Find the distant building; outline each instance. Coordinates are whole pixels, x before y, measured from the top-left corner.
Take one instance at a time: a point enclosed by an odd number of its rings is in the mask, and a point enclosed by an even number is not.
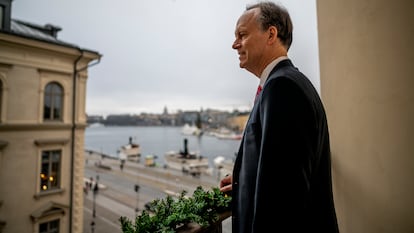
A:
[[[240,132],[244,131],[246,123],[247,123],[249,115],[249,112],[245,112],[247,113],[241,113],[235,116],[229,117],[227,121],[227,126],[233,130],[239,132]]]
[[[104,117],[99,115],[88,115],[87,118],[87,123],[90,124],[99,123],[103,123],[104,121]]]
[[[97,52],[85,49],[58,39],[57,34],[62,28],[48,24],[43,26],[11,19],[11,0],[0,0],[0,233],[32,232],[39,233],[45,232],[76,233],[83,233],[83,219],[84,133],[86,125],[85,101],[88,66],[98,63],[102,56]]]

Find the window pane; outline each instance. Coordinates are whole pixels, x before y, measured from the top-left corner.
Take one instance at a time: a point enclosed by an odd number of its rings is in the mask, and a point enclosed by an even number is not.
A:
[[[57,83],[50,83],[46,86],[44,96],[44,119],[47,120],[60,120],[62,117],[63,95],[63,90],[61,86]]]
[[[41,168],[40,179],[40,191],[44,191],[55,188],[59,188],[60,184],[60,170],[61,156],[61,152],[60,150],[57,150],[53,151],[43,151],[42,154]]]
[[[57,84],[54,84],[53,89],[53,118],[54,120],[58,120],[61,119],[62,106],[63,94],[61,86]]]
[[[53,108],[54,106],[53,113],[53,119],[61,119],[62,100],[62,97],[59,95],[55,95],[54,98],[54,104]]]
[[[59,220],[55,220],[51,222],[50,223],[50,233],[58,233],[59,231]]]
[[[46,92],[45,94],[44,99],[44,119],[51,119],[51,99],[50,94],[49,96]]]
[[[48,223],[41,223],[43,224],[39,224],[39,233],[47,233],[48,231]]]
[[[49,169],[49,155],[48,151],[43,151],[42,154],[42,161],[40,179],[40,190],[46,190],[50,187],[48,185]]]
[[[58,188],[59,186],[60,160],[60,151],[54,151],[53,155],[52,156],[52,171],[49,178],[50,186],[54,188]]]
[[[39,224],[39,233],[58,233],[59,231],[59,219]]]

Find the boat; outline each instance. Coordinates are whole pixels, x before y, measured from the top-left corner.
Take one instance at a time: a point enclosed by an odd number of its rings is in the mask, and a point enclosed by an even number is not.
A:
[[[238,133],[224,127],[222,127],[220,128],[211,134],[219,139],[224,139],[239,140],[241,139],[243,135],[242,133]]]
[[[202,173],[206,174],[210,174],[211,170],[209,165],[209,161],[207,157],[204,157],[193,152],[189,152],[187,145],[188,141],[185,137],[184,142],[184,150],[179,152],[173,151],[169,151],[165,153],[164,157],[165,163],[165,167],[170,168],[177,170],[181,170],[184,173],[190,174],[194,176],[198,176],[202,174]]]
[[[121,161],[126,161],[126,160],[130,161],[139,162],[141,156],[140,145],[132,141],[132,137],[129,137],[129,143],[121,146],[118,151],[118,156]]]
[[[189,123],[185,123],[182,129],[182,134],[185,135],[202,136],[203,134],[203,129],[202,124],[201,115],[198,111],[197,115],[196,120],[192,122],[191,126]]]
[[[243,135],[240,133],[216,133],[215,136],[219,139],[224,139],[237,140],[241,140],[241,139]]]
[[[186,123],[182,128],[181,132],[183,135],[187,135],[200,136],[203,134],[203,131],[195,125],[190,125]]]
[[[230,174],[232,174],[234,165],[234,161],[231,159],[226,159],[225,157],[221,156],[217,156],[213,161],[218,173],[218,178],[221,179]]]

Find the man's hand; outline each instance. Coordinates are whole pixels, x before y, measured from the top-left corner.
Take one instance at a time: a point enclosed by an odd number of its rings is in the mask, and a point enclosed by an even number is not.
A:
[[[225,177],[220,181],[220,191],[226,193],[230,193],[232,190],[232,175],[229,175]]]

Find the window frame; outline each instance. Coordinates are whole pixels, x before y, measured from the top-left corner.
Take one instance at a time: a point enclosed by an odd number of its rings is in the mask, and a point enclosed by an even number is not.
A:
[[[59,233],[60,232],[61,220],[60,218],[55,218],[53,219],[41,222],[39,222],[37,228],[39,233]],[[50,229],[50,224],[54,222],[56,222],[57,220],[57,232],[52,230],[54,230],[55,229]],[[48,224],[47,227],[48,228],[46,232],[41,232],[40,229],[40,228],[42,224]]]
[[[56,81],[47,82],[44,88],[43,99],[43,113],[42,115],[43,121],[50,122],[63,122],[64,104],[64,90],[65,92],[63,85]],[[51,105],[49,110],[47,110],[47,104]]]
[[[5,119],[7,107],[8,88],[7,77],[7,73],[9,68],[8,66],[4,67],[5,66],[1,67],[0,68],[0,83],[1,81],[0,89],[0,124],[5,123]]]
[[[42,151],[41,149],[40,162],[40,174],[39,172],[40,177],[39,184],[38,188],[40,193],[49,192],[62,189],[61,188],[62,184],[62,149],[53,149],[51,150],[47,149],[43,149]],[[44,162],[44,155],[48,156],[47,161],[47,174],[44,174],[43,169],[45,163]],[[42,180],[42,175],[46,175],[46,176],[45,180],[48,188],[47,189],[43,189],[44,184]],[[50,180],[50,178],[54,176],[51,174],[56,173],[54,180]],[[57,162],[53,161],[55,156],[58,156],[58,160]],[[58,166],[57,167],[56,171],[54,171],[54,166]],[[55,186],[53,183],[56,182]]]
[[[34,139],[34,143],[37,148],[37,167],[35,173],[35,191],[34,198],[38,199],[43,196],[59,193],[63,193],[65,191],[64,186],[63,174],[63,170],[65,167],[65,155],[67,152],[67,145],[71,140],[68,138],[55,138],[51,139]],[[55,150],[61,150],[60,159],[60,168],[59,187],[45,191],[41,190],[41,182],[40,177],[42,166],[42,157],[43,151],[52,151]]]

